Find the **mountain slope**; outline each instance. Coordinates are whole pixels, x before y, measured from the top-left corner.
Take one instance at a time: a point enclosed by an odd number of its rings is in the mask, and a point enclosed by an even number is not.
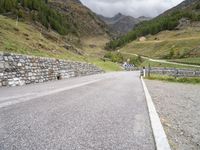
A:
[[[47,57],[51,57],[61,59],[73,60],[78,61],[84,61],[92,63],[106,71],[117,71],[121,70],[120,65],[107,61],[105,62],[101,60],[101,56],[105,53],[101,48],[105,44],[103,40],[107,42],[106,38],[101,39],[97,38],[95,44],[99,47],[92,48],[89,50],[84,49],[84,50],[76,48],[75,45],[71,44],[71,36],[61,36],[56,32],[52,30],[49,31],[44,29],[41,32],[41,28],[35,25],[30,22],[25,22],[19,21],[16,25],[16,20],[5,16],[0,15],[0,53],[3,52],[16,53],[28,55]],[[86,43],[85,45],[90,45],[90,43]],[[90,39],[92,38],[87,37]]]
[[[145,41],[141,41],[137,40],[131,42],[125,46],[120,49],[121,52],[123,52],[141,55],[146,56],[151,58],[164,59],[176,59],[195,58],[200,57],[200,42],[199,44],[200,38],[200,23],[199,26],[186,27],[186,28],[180,30],[164,31],[154,35],[150,35],[146,36],[146,40]]]
[[[86,7],[78,0],[21,0],[0,0],[0,14],[4,15],[12,19],[17,20],[28,23],[30,25],[34,26],[39,32],[47,34],[54,31],[58,33],[58,36],[62,36],[61,40],[67,44],[72,44],[77,47],[81,48],[81,39],[84,39],[85,36],[106,36],[108,31],[107,32],[107,27],[104,22],[99,19],[93,12]]]
[[[90,10],[86,7],[78,0],[1,0],[0,3],[0,14],[2,14],[15,18],[19,17],[20,20],[22,20],[41,23],[44,26],[49,29],[52,29],[63,35],[72,34],[77,36],[90,35],[94,35],[105,34],[107,31],[106,26],[103,21],[99,20],[99,18]]]
[[[78,0],[0,0],[0,51],[40,56],[50,57],[73,60],[86,61],[93,63],[95,63],[106,70],[116,70],[121,68],[119,66],[111,62],[102,62],[101,57],[107,52],[103,49],[105,44],[109,39],[107,32],[107,26],[91,11],[86,7]],[[87,41],[91,41],[95,36],[95,49],[94,45]]]
[[[130,16],[126,16],[120,13],[116,14],[114,17],[108,18],[110,17],[105,17],[101,15],[99,15],[100,19],[104,21],[110,28],[111,32],[112,32],[118,36],[123,35],[127,33],[133,29],[135,25],[142,21],[145,21],[151,19],[149,18],[143,17],[135,18]]]
[[[81,50],[79,50],[65,41],[62,36],[60,36],[57,32],[51,31],[42,30],[42,32],[38,26],[33,25],[29,22],[18,22],[18,24],[16,24],[16,20],[14,20],[5,16],[0,15],[0,51],[23,54],[40,56],[51,57],[66,59],[77,60],[83,60],[85,56],[81,55]]]
[[[195,8],[199,3],[199,0],[186,0],[184,1],[178,5],[168,10],[162,14],[160,15],[166,15],[174,11],[180,10],[184,10],[193,11],[191,10],[195,11],[194,7]]]
[[[49,3],[50,7],[56,10],[62,14],[67,20],[70,24],[76,28],[76,30],[80,36],[91,35],[95,36],[98,35],[102,35],[107,33],[107,29],[105,23],[98,18],[95,13],[94,13],[86,7],[78,0],[51,0]]]
[[[185,18],[191,21],[192,22],[196,21],[200,21],[200,6],[199,8],[200,3],[199,0],[193,0],[190,4],[191,0],[187,0],[185,1],[176,7],[151,20],[140,23],[130,32],[127,35],[123,36],[122,37],[107,44],[107,49],[115,49],[119,47],[121,47],[130,42],[137,39],[138,37],[145,36],[149,34],[155,35],[156,34],[162,31],[167,30],[174,30],[179,25],[179,21],[184,18]]]
[[[162,21],[163,18],[167,21],[167,19],[173,16],[173,17],[179,15],[178,20],[177,17],[173,18],[175,22],[179,22],[169,30],[165,29],[164,31],[163,29],[158,32],[155,32],[155,34],[145,34],[138,36],[146,36],[142,42],[138,37],[136,40],[131,41],[119,50],[123,52],[141,55],[153,58],[166,59],[177,62],[195,64],[200,64],[200,42],[199,44],[200,38],[200,2],[196,0],[194,1],[185,1],[179,5],[169,10],[162,14],[158,17],[153,20],[158,21]],[[151,25],[155,28],[154,24],[153,25],[151,21],[146,23],[146,25]],[[145,29],[150,29],[149,27]]]

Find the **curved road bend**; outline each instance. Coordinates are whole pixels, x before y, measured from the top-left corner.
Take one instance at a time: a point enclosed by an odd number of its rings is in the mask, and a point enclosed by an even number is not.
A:
[[[7,88],[0,88],[0,150],[44,150],[46,149],[51,150],[155,150],[155,146],[149,119],[145,97],[141,82],[139,78],[139,72],[122,72],[118,73],[111,73],[71,79],[19,87]]]
[[[200,68],[200,65],[185,64],[184,63],[172,62],[166,60],[160,59],[153,59],[148,57],[142,56],[141,55],[142,58],[153,62],[163,63],[167,64],[178,65],[188,67],[193,67]],[[120,52],[123,54],[135,56],[140,56],[137,54],[124,52]]]

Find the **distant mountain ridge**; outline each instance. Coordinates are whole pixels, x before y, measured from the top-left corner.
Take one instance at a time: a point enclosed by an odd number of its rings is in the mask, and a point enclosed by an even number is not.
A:
[[[135,25],[141,22],[142,21],[150,20],[151,18],[146,17],[142,16],[143,17],[136,18],[129,16],[124,15],[120,13],[117,14],[113,17],[105,17],[101,15],[99,15],[99,18],[106,23],[109,27],[111,31],[112,32],[118,35],[123,35],[127,33],[133,29]]]

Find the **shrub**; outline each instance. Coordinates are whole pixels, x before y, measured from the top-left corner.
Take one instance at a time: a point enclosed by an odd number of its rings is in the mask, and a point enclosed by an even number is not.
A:
[[[123,63],[124,59],[123,55],[121,53],[117,53],[107,52],[104,57],[105,58],[110,59],[112,62]]]
[[[130,64],[134,64],[135,66],[139,66],[143,61],[141,57],[142,56],[137,56],[139,57],[132,57],[130,60]]]
[[[196,10],[199,10],[200,8],[200,3],[198,3],[195,7]]]

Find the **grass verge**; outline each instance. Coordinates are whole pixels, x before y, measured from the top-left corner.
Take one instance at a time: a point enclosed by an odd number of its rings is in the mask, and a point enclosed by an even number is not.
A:
[[[122,69],[119,64],[114,63],[109,61],[105,62],[101,61],[96,61],[91,63],[93,63],[93,64],[107,72],[118,71],[122,71]]]
[[[107,72],[120,71],[122,71],[122,69],[119,64],[108,61],[105,61],[105,62],[101,60],[92,60],[88,61],[90,62],[103,70]]]
[[[193,77],[189,78],[181,77],[177,78],[170,76],[153,75],[149,76],[151,77],[147,77],[144,79],[154,80],[158,80],[171,82],[182,83],[196,84],[200,84],[200,77]]]

